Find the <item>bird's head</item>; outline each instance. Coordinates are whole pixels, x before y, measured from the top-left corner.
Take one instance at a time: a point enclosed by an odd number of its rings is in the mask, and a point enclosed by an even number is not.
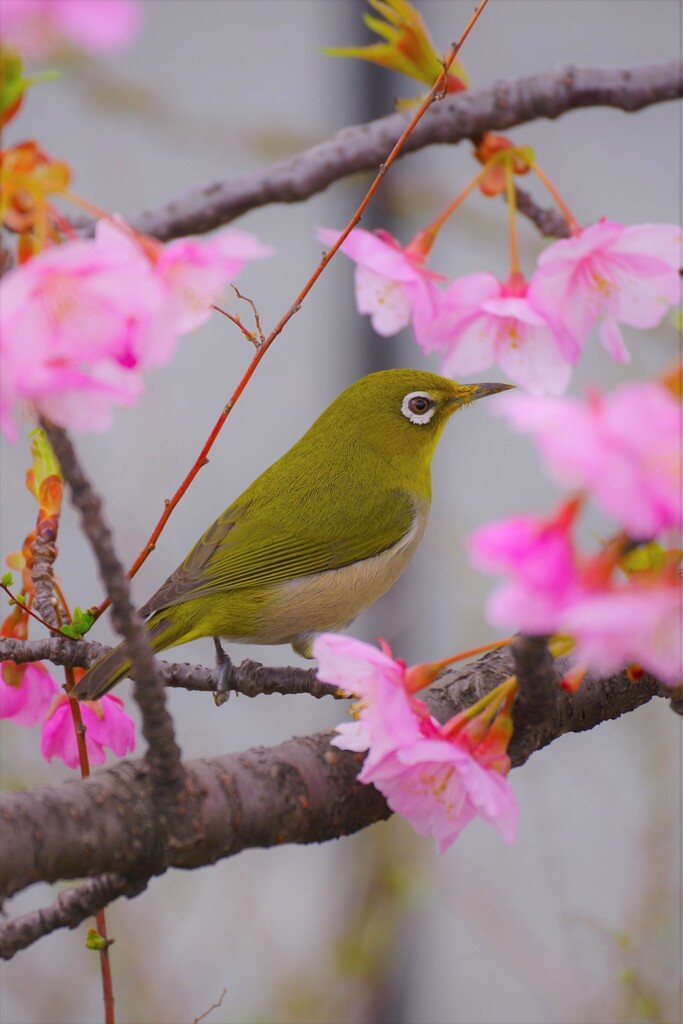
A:
[[[513,385],[497,383],[483,383],[464,385],[428,372],[409,369],[393,369],[375,373],[360,379],[343,392],[332,406],[350,427],[352,423],[362,434],[367,443],[393,461],[413,457],[429,463],[445,426],[453,413],[483,397],[506,390]]]

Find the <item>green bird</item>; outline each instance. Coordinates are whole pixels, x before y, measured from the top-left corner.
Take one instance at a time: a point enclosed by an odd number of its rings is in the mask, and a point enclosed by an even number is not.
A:
[[[430,373],[405,368],[372,373],[351,385],[321,415],[302,438],[243,492],[202,535],[183,562],[141,609],[154,652],[206,636],[244,643],[290,645],[308,659],[317,634],[342,630],[391,587],[405,569],[426,530],[431,498],[431,460],[448,419],[461,407],[512,386],[498,383],[463,385]],[[111,689],[132,667],[123,643],[94,663],[73,691],[79,698],[96,699]]]

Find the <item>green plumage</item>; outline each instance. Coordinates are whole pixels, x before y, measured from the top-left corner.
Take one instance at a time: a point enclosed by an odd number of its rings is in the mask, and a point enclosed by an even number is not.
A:
[[[456,408],[505,385],[460,385],[435,375],[413,370],[392,370],[369,375],[343,392],[289,451],[262,474],[204,533],[179,567],[141,610],[155,651],[209,635],[239,642],[292,643],[297,651],[309,655],[312,638],[319,632],[343,628],[392,584],[406,565],[424,530],[431,497],[430,461],[446,422]],[[75,691],[78,697],[99,698],[131,669],[122,644],[99,661],[84,676]],[[432,407],[418,421],[404,404],[415,391],[426,397]]]

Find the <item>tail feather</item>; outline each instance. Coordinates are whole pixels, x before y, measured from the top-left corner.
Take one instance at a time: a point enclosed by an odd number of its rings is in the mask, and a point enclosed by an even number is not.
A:
[[[81,700],[94,700],[101,697],[112,689],[115,685],[130,673],[131,663],[125,643],[121,643],[103,656],[88,670],[72,691],[72,695]],[[175,643],[175,631],[166,617],[153,617],[147,625],[148,637],[155,653]]]

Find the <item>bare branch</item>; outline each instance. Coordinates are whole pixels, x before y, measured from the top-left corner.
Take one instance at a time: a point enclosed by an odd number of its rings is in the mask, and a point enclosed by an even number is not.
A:
[[[565,238],[569,236],[569,228],[567,222],[561,212],[553,208],[546,208],[537,204],[529,193],[516,186],[516,194],[517,210],[533,222],[543,237],[560,238]]]
[[[329,697],[340,698],[337,687],[318,681],[315,669],[265,666],[249,658],[235,666],[230,691],[252,698],[264,694],[307,694],[316,698]],[[74,641],[66,638],[54,637],[30,641],[0,637],[0,661],[11,660],[19,664],[46,660],[56,665],[87,668],[111,649],[105,645],[84,640]],[[215,671],[204,666],[157,661],[157,667],[165,686],[209,693],[215,693],[218,681]]]
[[[80,887],[62,892],[51,906],[4,923],[0,925],[0,958],[8,960],[21,950],[29,946],[39,939],[61,928],[73,929],[120,896],[132,898],[144,890],[148,884],[146,879],[135,881],[111,874],[93,879]]]
[[[454,144],[466,139],[475,140],[487,131],[501,131],[542,118],[555,119],[574,109],[603,106],[630,112],[683,96],[683,66],[677,60],[665,63],[626,68],[582,68],[567,66],[551,72],[496,82],[493,86],[450,95],[433,105],[405,143],[403,154],[434,144]],[[189,190],[166,203],[130,217],[133,227],[164,240],[187,234],[207,232],[255,208],[272,203],[298,203],[326,189],[332,183],[359,171],[377,171],[410,119],[410,113],[396,113],[369,123],[350,127],[303,152],[260,171],[251,171]]]
[[[166,708],[164,687],[142,622],[130,600],[129,583],[114,550],[110,530],[103,518],[100,500],[83,472],[66,432],[48,421],[42,421],[42,426],[60,464],[63,475],[70,488],[73,503],[80,514],[82,527],[95,553],[103,582],[111,599],[114,625],[126,642],[138,681],[135,685],[134,696],[141,709],[144,735],[148,745],[146,757],[150,767],[150,776],[160,802],[156,816],[163,832],[166,818],[172,817],[172,805],[182,786],[182,767],[179,748],[175,739],[172,719]]]

